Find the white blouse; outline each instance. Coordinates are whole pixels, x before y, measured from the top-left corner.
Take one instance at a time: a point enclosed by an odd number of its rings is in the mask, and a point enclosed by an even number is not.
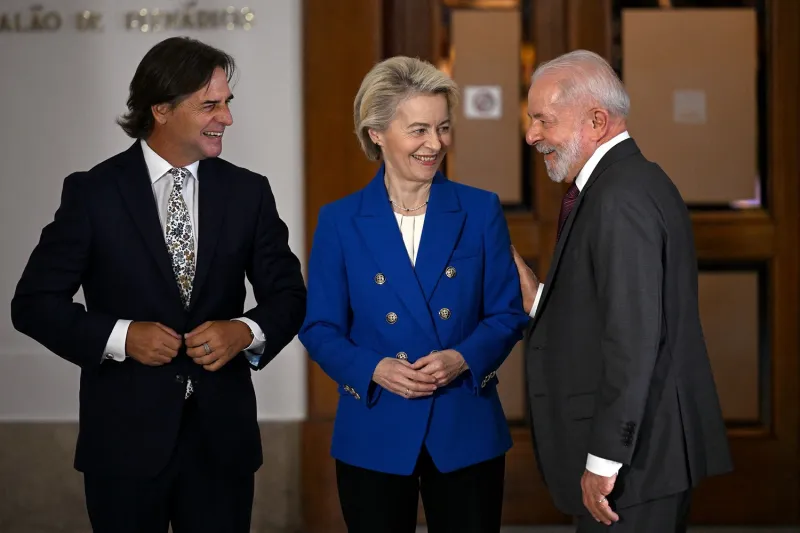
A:
[[[402,234],[403,240],[413,266],[415,265],[417,254],[419,248],[421,236],[425,218],[425,214],[413,216],[408,216],[398,213],[394,213]]]

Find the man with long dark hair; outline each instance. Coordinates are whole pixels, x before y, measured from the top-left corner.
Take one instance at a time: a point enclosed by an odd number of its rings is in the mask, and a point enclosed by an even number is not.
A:
[[[288,246],[288,227],[280,220],[268,179],[219,159],[225,129],[232,124],[230,81],[235,71],[235,61],[224,52],[188,38],[170,38],[156,45],[143,58],[131,82],[127,113],[118,122],[135,142],[128,150],[64,181],[61,204],[52,222],[44,229],[21,278],[11,306],[14,326],[59,356],[80,367],[80,429],[74,466],[84,474],[87,508],[94,532],[167,532],[170,523],[174,532],[249,532],[255,473],[263,461],[250,369],[260,370],[288,344],[298,331],[304,317],[306,292],[298,260]],[[245,276],[251,281],[257,306],[245,312]],[[86,307],[72,300],[79,287],[83,288]]]

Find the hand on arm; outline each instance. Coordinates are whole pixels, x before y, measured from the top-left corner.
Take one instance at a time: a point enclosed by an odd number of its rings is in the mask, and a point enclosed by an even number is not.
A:
[[[523,302],[523,308],[529,316],[533,316],[535,309],[535,305],[540,287],[540,283],[537,277],[512,245],[511,249],[520,280],[520,286]]]

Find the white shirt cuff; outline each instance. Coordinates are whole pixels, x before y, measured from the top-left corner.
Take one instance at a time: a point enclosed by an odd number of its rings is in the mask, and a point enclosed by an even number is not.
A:
[[[597,457],[591,454],[588,454],[586,465],[588,471],[600,476],[607,477],[611,477],[617,474],[622,465],[621,463]]]
[[[540,283],[537,290],[532,308],[529,315],[532,319],[534,317],[539,304],[539,303],[544,286],[544,284]]]
[[[110,359],[120,362],[126,360],[126,341],[128,329],[132,321],[130,320],[118,320],[113,328],[108,340],[101,360]]]
[[[263,354],[266,340],[263,331],[257,323],[246,317],[241,317],[234,319],[244,323],[249,327],[254,336],[250,345],[244,350],[259,355]]]

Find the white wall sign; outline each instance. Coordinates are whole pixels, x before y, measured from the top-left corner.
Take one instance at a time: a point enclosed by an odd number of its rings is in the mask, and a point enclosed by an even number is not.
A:
[[[103,11],[80,9],[68,12],[45,8],[38,3],[27,8],[15,11],[0,12],[0,33],[48,33],[57,32],[66,27],[72,27],[82,32],[96,32],[105,30],[106,19],[110,19],[110,27],[115,30],[124,23],[124,28],[144,33],[174,30],[183,31],[191,31],[217,29],[228,30],[240,29],[249,30],[254,26],[255,14],[249,7],[236,8],[232,6],[209,8],[199,8],[196,1],[191,1],[185,4],[170,8],[135,9],[106,17]]]
[[[466,86],[464,90],[464,114],[467,119],[499,119],[502,115],[502,90],[500,86]]]
[[[699,90],[675,90],[673,94],[673,119],[675,123],[682,124],[705,124],[707,120],[706,105],[706,95],[705,91]]]

